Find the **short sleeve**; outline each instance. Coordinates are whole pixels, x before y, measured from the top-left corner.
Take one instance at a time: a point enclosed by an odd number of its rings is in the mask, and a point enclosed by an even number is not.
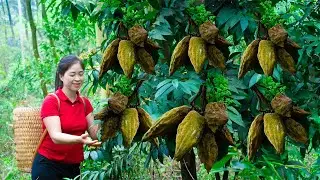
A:
[[[48,95],[44,100],[41,107],[41,117],[42,119],[47,117],[50,116],[59,116],[59,107],[57,98],[51,95]]]
[[[93,108],[91,103],[88,99],[88,98],[85,97],[83,98],[85,102],[85,108],[86,106],[85,112],[85,116],[86,116],[92,112],[93,112]]]

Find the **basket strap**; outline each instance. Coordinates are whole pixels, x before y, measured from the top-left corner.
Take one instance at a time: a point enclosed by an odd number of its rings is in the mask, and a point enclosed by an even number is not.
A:
[[[34,153],[33,156],[32,160],[33,162],[36,155],[39,148],[48,132],[46,128],[45,129],[40,138],[39,143],[38,143]],[[49,93],[51,94],[47,94],[53,96],[57,99],[58,105],[58,110],[60,113],[60,100],[56,94],[54,93]]]
[[[84,105],[84,110],[86,114],[86,105],[85,100],[83,96],[80,96],[81,99]]]
[[[58,110],[60,113],[60,99],[58,97],[55,93],[49,93],[48,95],[54,96],[57,100],[58,104]]]

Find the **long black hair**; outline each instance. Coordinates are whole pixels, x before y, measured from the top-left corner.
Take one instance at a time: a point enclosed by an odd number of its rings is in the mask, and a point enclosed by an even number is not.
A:
[[[83,70],[84,69],[84,65],[82,61],[76,56],[72,55],[70,55],[62,58],[59,63],[57,68],[55,80],[55,90],[56,90],[63,86],[63,83],[60,78],[59,75],[63,76],[68,69],[73,65],[79,63],[80,63],[81,66]]]

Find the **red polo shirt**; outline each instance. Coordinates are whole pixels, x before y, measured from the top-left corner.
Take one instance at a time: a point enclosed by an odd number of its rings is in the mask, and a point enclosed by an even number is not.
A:
[[[82,100],[78,92],[76,101],[72,103],[69,99],[60,88],[56,91],[56,95],[57,95],[60,101],[60,109],[59,107],[57,99],[52,95],[47,96],[44,100],[41,109],[41,117],[42,119],[49,116],[60,116],[61,129],[63,133],[75,135],[81,135],[87,130],[88,126],[87,121],[85,117],[93,111],[92,105],[87,98],[83,98],[85,102],[85,107]],[[39,148],[38,151],[40,154],[51,160],[58,161],[69,164],[74,164],[79,163],[84,160],[83,149],[83,144],[55,144],[47,132],[47,134]],[[44,123],[43,128],[44,130]]]

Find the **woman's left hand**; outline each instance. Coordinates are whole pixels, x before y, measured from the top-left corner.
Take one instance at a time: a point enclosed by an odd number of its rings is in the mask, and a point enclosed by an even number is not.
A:
[[[98,143],[98,140],[92,140],[86,132],[85,134],[83,134],[79,137],[81,137],[81,143],[85,144],[90,145],[97,143]]]
[[[99,142],[95,142],[95,143],[88,145],[91,147],[101,147],[101,144],[103,143]]]

